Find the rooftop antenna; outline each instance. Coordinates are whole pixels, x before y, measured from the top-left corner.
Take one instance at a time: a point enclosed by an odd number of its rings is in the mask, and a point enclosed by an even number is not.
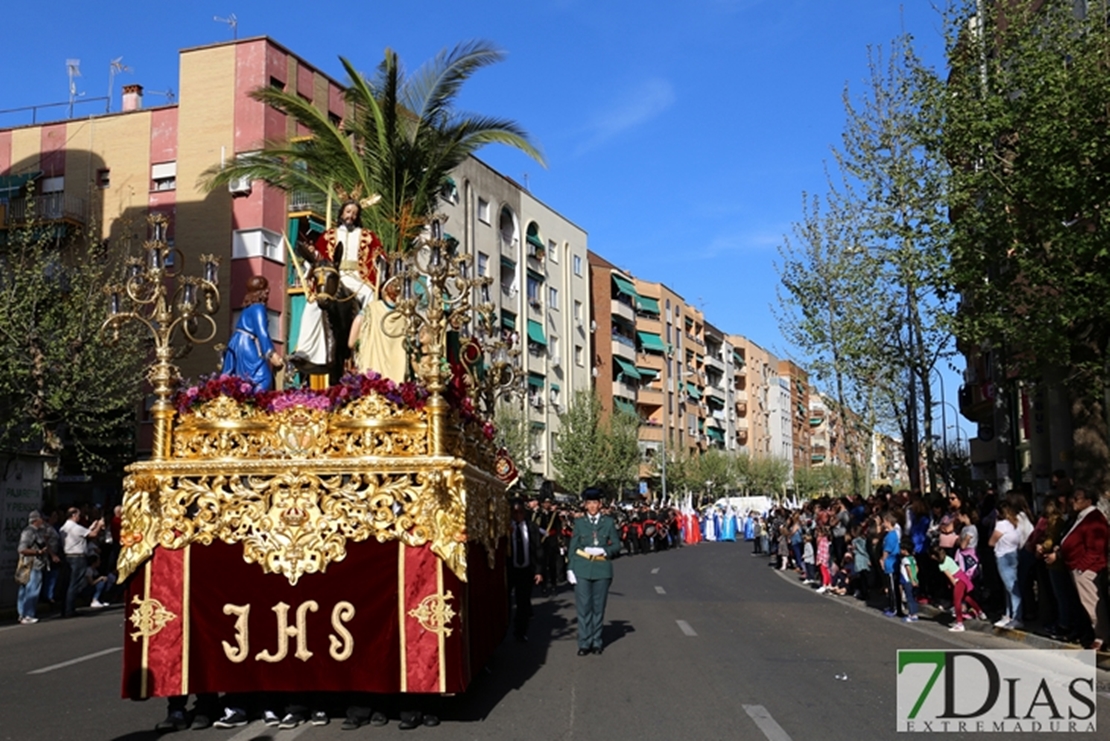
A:
[[[524,184],[524,188],[526,191],[530,191],[529,184],[529,173],[524,171],[523,176]]]
[[[172,87],[164,91],[144,91],[149,95],[159,95],[164,97],[168,103],[172,103],[176,100],[176,95]]]
[[[215,16],[214,17],[213,21],[225,23],[230,27],[233,33],[233,39],[237,41],[237,29],[238,23],[236,14],[232,13],[226,18]]]
[[[75,79],[81,76],[79,68],[80,64],[80,59],[67,59],[66,64],[69,83],[69,118],[73,118],[73,111],[75,100],[78,96]]]
[[[109,77],[108,96],[106,106],[106,113],[110,113],[112,99],[113,95],[114,77],[116,74],[134,71],[130,67],[122,64],[122,56],[111,60],[110,64]]]

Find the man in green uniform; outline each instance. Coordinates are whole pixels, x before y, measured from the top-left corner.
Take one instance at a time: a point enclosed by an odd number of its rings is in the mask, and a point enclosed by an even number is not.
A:
[[[612,517],[600,514],[601,494],[598,489],[588,488],[582,494],[586,515],[576,519],[568,548],[569,560],[568,581],[574,584],[578,626],[578,656],[603,653],[601,632],[608,591],[612,578],[612,558],[618,555],[621,547],[619,535]]]

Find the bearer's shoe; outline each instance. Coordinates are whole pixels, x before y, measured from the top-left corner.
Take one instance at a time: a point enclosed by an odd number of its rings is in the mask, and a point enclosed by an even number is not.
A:
[[[233,728],[247,725],[248,719],[244,711],[233,708],[225,708],[224,715],[219,718],[213,725],[217,728]]]
[[[208,715],[201,713],[194,714],[194,717],[190,729],[195,731],[198,730],[205,730],[212,727],[213,723]]]
[[[399,729],[404,730],[411,730],[423,724],[423,714],[418,711],[401,711],[400,718]]]
[[[576,654],[580,657],[590,655],[592,650],[584,648],[579,648]]]
[[[290,729],[295,728],[304,723],[306,719],[302,713],[296,712],[291,713],[287,713],[281,720],[277,727],[280,729]]]
[[[317,710],[312,713],[310,719],[311,724],[315,726],[321,726],[328,725],[329,721],[329,716],[325,711]]]
[[[168,713],[166,718],[155,726],[155,731],[161,733],[186,730],[189,726],[183,711],[174,710]]]
[[[262,715],[262,719],[265,725],[271,727],[275,727],[280,726],[281,720],[272,710],[265,710]]]

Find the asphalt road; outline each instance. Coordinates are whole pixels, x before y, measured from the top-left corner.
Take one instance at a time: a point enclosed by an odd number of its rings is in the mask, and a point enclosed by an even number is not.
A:
[[[572,594],[567,587],[551,598],[535,597],[535,614],[528,644],[506,641],[466,695],[441,701],[442,726],[412,730],[414,736],[448,739],[637,739],[741,739],[783,741],[895,738],[895,658],[898,648],[1017,648],[1011,641],[983,633],[949,634],[943,625],[926,621],[911,625],[888,619],[850,599],[820,596],[751,556],[745,544],[709,543],[678,550],[618,560],[606,618],[604,656],[577,657]],[[68,620],[47,620],[34,626],[0,625],[0,739],[39,740],[154,739],[153,725],[165,715],[164,700],[135,703],[119,699],[123,614],[117,608]],[[338,717],[327,726],[278,731],[256,722],[244,728],[180,733],[168,737],[242,741],[387,737],[399,733],[395,716],[388,726],[342,733]],[[1098,721],[1102,734],[1110,727],[1110,698],[1102,671]],[[942,738],[972,738],[951,733]]]

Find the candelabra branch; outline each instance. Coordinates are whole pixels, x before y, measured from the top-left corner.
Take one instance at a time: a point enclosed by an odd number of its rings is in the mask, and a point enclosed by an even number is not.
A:
[[[108,315],[101,327],[102,333],[111,330],[109,341],[118,337],[123,326],[135,321],[147,330],[154,343],[154,361],[145,374],[156,399],[151,411],[155,424],[152,456],[156,460],[166,460],[170,454],[170,428],[174,414],[171,398],[180,377],[179,369],[172,362],[175,357],[175,341],[178,331],[188,344],[202,344],[211,341],[217,333],[217,325],[213,317],[220,307],[218,280],[219,258],[210,254],[200,256],[204,274],[200,277],[180,275],[183,256],[166,242],[168,220],[163,214],[154,214],[147,218],[152,237],[142,244],[143,255],[129,257],[125,262],[122,282],[105,287],[108,300]]]

